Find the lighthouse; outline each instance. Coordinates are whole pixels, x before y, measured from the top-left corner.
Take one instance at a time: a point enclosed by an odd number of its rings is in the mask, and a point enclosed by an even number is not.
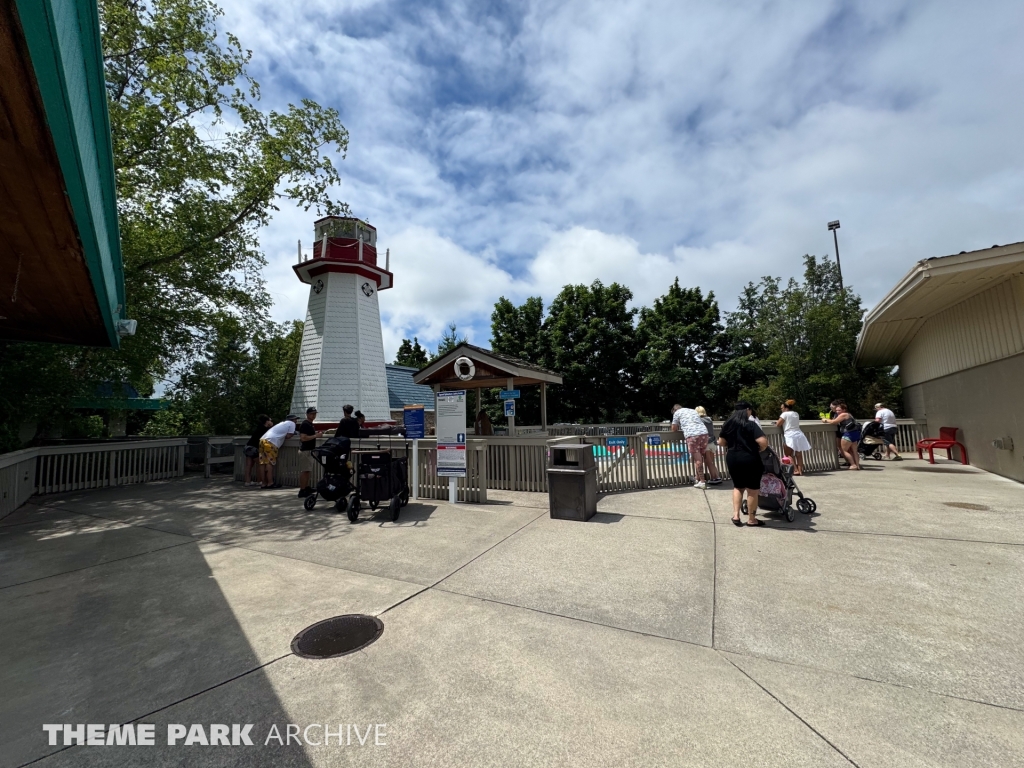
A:
[[[293,268],[301,281],[309,285],[309,296],[291,410],[300,414],[313,405],[318,409],[317,422],[337,422],[343,417],[343,405],[351,404],[364,413],[368,423],[391,422],[378,297],[378,292],[392,287],[393,279],[386,256],[384,265],[379,265],[376,228],[357,218],[330,216],[314,222],[314,243],[311,255],[304,256],[300,243],[297,263]]]

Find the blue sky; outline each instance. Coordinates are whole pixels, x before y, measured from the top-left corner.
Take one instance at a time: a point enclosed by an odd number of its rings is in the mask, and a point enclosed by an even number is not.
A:
[[[251,72],[261,85],[265,106],[279,108],[306,96],[338,109],[352,136],[338,195],[378,228],[380,247],[390,249],[397,287],[380,295],[388,359],[404,336],[434,344],[450,320],[478,343],[488,343],[490,310],[498,297],[554,296],[565,283],[620,281],[633,289],[637,303],[650,303],[678,276],[682,284],[715,291],[724,310],[731,308],[742,285],[763,275],[797,275],[803,253],[832,254],[828,220],[839,218],[843,275],[871,307],[919,259],[1024,240],[1024,56],[1024,2],[942,2],[792,0],[716,2],[489,2],[306,0],[300,3],[229,0],[221,23],[253,51]],[[307,292],[291,272],[297,238],[311,243],[313,215],[283,208],[262,236],[276,320],[304,317]]]

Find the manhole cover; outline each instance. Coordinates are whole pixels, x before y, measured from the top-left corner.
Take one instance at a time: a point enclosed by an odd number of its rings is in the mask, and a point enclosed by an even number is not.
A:
[[[943,504],[950,507],[968,510],[985,511],[989,510],[989,506],[963,502],[944,502]]]
[[[345,655],[361,649],[376,641],[383,632],[383,624],[377,617],[356,614],[336,617],[319,622],[301,631],[293,640],[291,646],[293,653],[304,658],[332,658]]]

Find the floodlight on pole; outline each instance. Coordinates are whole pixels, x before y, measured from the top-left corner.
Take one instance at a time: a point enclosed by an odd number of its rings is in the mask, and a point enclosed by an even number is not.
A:
[[[839,281],[840,290],[844,291],[838,245],[837,232],[840,227],[840,223],[839,220],[835,220],[828,223],[828,230],[833,232]]]

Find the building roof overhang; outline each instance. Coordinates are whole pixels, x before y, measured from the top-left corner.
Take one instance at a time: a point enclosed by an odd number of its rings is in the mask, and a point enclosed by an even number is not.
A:
[[[542,383],[560,384],[564,381],[561,375],[530,363],[464,342],[414,375],[413,380],[416,384],[439,385],[443,389],[481,388],[506,387],[509,377],[513,379],[514,386],[538,385]],[[473,379],[466,381],[459,379],[454,370],[455,360],[464,356],[473,361],[476,371]]]
[[[919,261],[865,317],[856,350],[856,365],[863,367],[897,365],[903,352],[928,318],[1008,279],[1015,274],[1024,274],[1024,241],[1013,244]]]
[[[3,77],[0,81],[0,100],[4,105],[4,129],[0,138],[0,187],[8,190],[7,205],[0,221],[0,338],[113,347],[119,346],[118,321],[124,317],[125,299],[111,140],[97,6],[93,0],[15,0],[0,9],[0,46]]]
[[[301,281],[312,285],[319,276],[332,272],[357,274],[375,281],[378,290],[385,290],[393,287],[393,273],[366,262],[314,258],[292,266]]]

